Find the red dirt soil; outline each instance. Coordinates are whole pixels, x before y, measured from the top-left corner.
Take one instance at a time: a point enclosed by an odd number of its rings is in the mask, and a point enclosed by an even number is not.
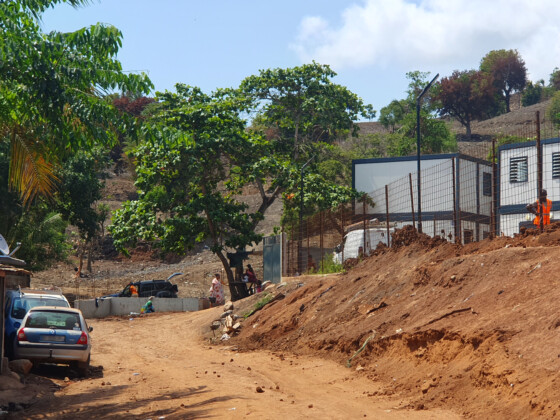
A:
[[[393,238],[395,248],[379,249],[343,274],[324,276],[302,276],[235,303],[235,313],[241,316],[241,333],[222,343],[214,337],[209,325],[222,314],[222,307],[194,313],[157,314],[132,321],[120,318],[92,322],[95,342],[90,377],[76,381],[69,372],[70,382],[52,374],[36,371],[28,378],[27,392],[42,396],[39,402],[24,406],[23,412],[13,412],[12,418],[133,418],[163,415],[167,418],[196,418],[197,414],[219,418],[274,418],[318,416],[338,419],[350,400],[354,408],[349,418],[366,416],[377,418],[560,418],[560,392],[558,387],[560,360],[558,329],[560,317],[556,310],[560,297],[559,278],[560,224],[554,224],[541,234],[528,230],[514,238],[502,237],[461,246],[419,234],[411,228],[400,229]],[[277,300],[243,319],[267,294],[278,296]],[[139,382],[131,373],[138,372],[149,380]],[[266,384],[265,398],[254,389]],[[294,400],[295,407],[283,403]],[[130,403],[136,397],[141,404]]]
[[[394,395],[411,399],[407,406],[422,409],[447,408],[468,418],[552,418],[560,416],[560,392],[555,382],[560,379],[560,341],[557,330],[560,324],[557,306],[560,299],[559,278],[560,225],[552,225],[540,236],[529,230],[515,238],[504,237],[461,246],[419,235],[411,228],[402,229],[394,240],[398,246],[364,259],[347,273],[327,278],[303,279],[303,285],[249,318],[233,342],[247,351],[267,349],[323,358],[344,364],[369,340],[362,351],[351,362],[352,367],[360,366],[360,375],[384,386],[371,395]]]

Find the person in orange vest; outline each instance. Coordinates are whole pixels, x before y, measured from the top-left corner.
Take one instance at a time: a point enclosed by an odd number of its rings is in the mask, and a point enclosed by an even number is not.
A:
[[[131,297],[138,297],[138,291],[135,285],[131,283],[130,284],[130,289],[129,287]]]
[[[533,222],[534,226],[540,226],[540,214],[542,210],[543,226],[550,225],[550,214],[552,207],[552,201],[547,198],[547,191],[543,188],[540,193],[540,196],[538,201],[528,205],[526,207],[528,211],[536,216]]]

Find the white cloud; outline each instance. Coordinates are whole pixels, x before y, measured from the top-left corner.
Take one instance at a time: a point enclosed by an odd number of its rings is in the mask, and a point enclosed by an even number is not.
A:
[[[418,0],[413,2],[404,0],[365,0],[347,8],[342,12],[340,26],[335,27],[320,16],[307,17],[302,20],[299,32],[292,47],[303,62],[317,61],[332,66],[334,70],[368,68],[418,70],[438,71],[445,76],[455,69],[461,70],[477,68],[483,56],[493,49],[517,49],[525,61],[531,80],[544,78],[546,82],[553,69],[560,66],[560,0]]]

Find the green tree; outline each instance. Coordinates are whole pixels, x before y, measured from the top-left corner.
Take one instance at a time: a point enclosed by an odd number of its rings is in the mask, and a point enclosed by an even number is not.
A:
[[[404,100],[393,100],[390,104],[385,107],[381,108],[380,113],[379,122],[387,129],[392,133],[394,133],[404,118],[406,114],[410,112],[410,105],[408,101]]]
[[[555,68],[551,74],[550,77],[549,81],[550,87],[554,88],[556,90],[560,90],[560,69],[556,68]]]
[[[384,136],[383,142],[378,140],[379,147],[378,152],[383,156],[403,156],[410,155],[416,152],[417,143],[416,136],[417,125],[416,108],[416,99],[427,84],[428,72],[413,71],[406,74],[409,81],[407,98],[402,100],[394,100],[386,107],[382,108],[380,113],[384,118],[380,122],[392,132]],[[456,149],[456,140],[444,121],[436,119],[434,113],[434,103],[431,90],[424,97],[420,111],[420,126],[422,141],[422,153],[439,153]]]
[[[262,205],[259,211],[263,214],[273,201],[282,194],[293,194],[296,198],[290,203],[299,206],[301,194],[296,194],[300,184],[300,171],[303,165],[312,158],[305,171],[306,183],[321,185],[326,197],[332,197],[331,204],[335,206],[344,195],[347,201],[353,197],[346,185],[339,185],[340,179],[333,175],[334,162],[326,163],[323,159],[330,159],[333,149],[331,145],[339,139],[357,136],[358,127],[355,123],[360,118],[371,118],[376,115],[371,105],[365,105],[360,98],[345,87],[331,81],[336,75],[329,66],[313,63],[286,69],[261,70],[259,74],[245,78],[240,86],[240,93],[252,102],[254,117],[252,121],[252,129],[262,133],[270,142],[275,161],[284,163],[263,168],[262,177],[254,178],[262,197]],[[304,199],[306,212],[316,211],[327,205],[324,200],[314,200],[310,196]],[[274,179],[274,188],[263,188],[263,180]]]
[[[99,149],[92,151],[79,151],[73,154],[63,162],[62,167],[58,173],[61,181],[55,196],[57,209],[66,220],[78,228],[81,241],[81,247],[79,268],[81,272],[85,252],[89,248],[88,269],[91,273],[91,256],[94,240],[101,230],[102,224],[107,215],[104,209],[97,210],[95,203],[101,199],[101,192],[103,187],[104,169],[108,166],[109,160],[105,153]]]
[[[547,115],[550,120],[558,127],[560,128],[560,91],[559,91],[554,94],[552,98],[549,106],[547,110]]]
[[[456,119],[465,127],[467,138],[471,139],[471,122],[480,119],[484,116],[494,100],[494,91],[492,79],[482,72],[472,70],[468,71],[454,71],[452,75],[441,80],[435,90],[434,100],[441,116],[448,115]]]
[[[512,93],[522,91],[527,83],[527,71],[523,60],[517,50],[492,50],[481,61],[480,70],[485,73],[492,76],[494,86],[501,95],[501,97],[506,107],[506,112],[510,112],[510,99]]]
[[[524,107],[536,104],[540,101],[543,95],[544,83],[542,79],[533,84],[530,80],[527,84],[523,92],[522,97],[522,104]]]
[[[66,239],[65,231],[67,223],[58,212],[52,210],[46,202],[40,201],[31,208],[21,213],[15,224],[8,229],[6,238],[11,245],[21,241],[21,247],[18,251],[16,257],[25,260],[31,270],[41,270],[47,268],[57,261],[64,260],[67,256],[70,247]]]
[[[260,167],[273,164],[268,157],[268,144],[260,137],[246,130],[245,121],[239,117],[246,105],[240,98],[225,90],[207,96],[198,88],[177,84],[175,92],[158,93],[159,106],[148,123],[145,133],[145,138],[132,152],[136,165],[136,185],[139,190],[139,200],[127,202],[115,215],[109,230],[113,236],[116,247],[122,251],[140,239],[150,241],[166,252],[184,253],[198,242],[209,241],[211,249],[220,259],[227,274],[233,299],[241,297],[232,283],[234,279],[227,256],[227,251],[243,249],[250,244],[259,242],[262,236],[255,233],[254,226],[263,217],[260,213],[237,199],[244,186],[259,176]]]
[[[313,63],[294,68],[261,70],[259,75],[251,76],[242,81],[240,89],[254,101],[260,117],[260,123],[267,127],[274,127],[278,136],[272,141],[276,146],[276,151],[284,153],[289,152],[294,162],[307,161],[313,144],[320,141],[332,142],[343,131],[350,132],[356,136],[358,128],[355,124],[359,117],[370,118],[375,117],[375,112],[370,105],[365,105],[361,99],[345,87],[331,82],[336,75],[329,66]]]
[[[19,191],[22,200],[28,204],[39,194],[51,195],[58,181],[55,175],[57,158],[64,151],[81,149],[97,144],[109,144],[115,141],[117,132],[123,128],[117,112],[110,102],[103,99],[103,95],[115,89],[133,92],[147,92],[152,86],[147,76],[124,73],[116,56],[121,44],[122,34],[116,27],[99,24],[69,33],[52,32],[47,34],[43,33],[40,26],[41,15],[47,9],[61,3],[68,3],[74,6],[86,5],[87,0],[16,0],[0,2],[0,116],[0,137],[11,144],[9,181],[12,188]]]

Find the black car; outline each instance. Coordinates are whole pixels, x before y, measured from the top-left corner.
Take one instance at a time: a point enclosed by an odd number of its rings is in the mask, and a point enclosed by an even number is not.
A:
[[[159,298],[177,298],[178,288],[176,284],[172,284],[169,280],[178,275],[182,275],[182,273],[175,273],[166,280],[149,280],[136,282],[132,283],[136,288],[138,292],[138,297],[149,297],[153,296]],[[131,297],[130,284],[128,284],[121,292],[109,296],[116,297]]]

